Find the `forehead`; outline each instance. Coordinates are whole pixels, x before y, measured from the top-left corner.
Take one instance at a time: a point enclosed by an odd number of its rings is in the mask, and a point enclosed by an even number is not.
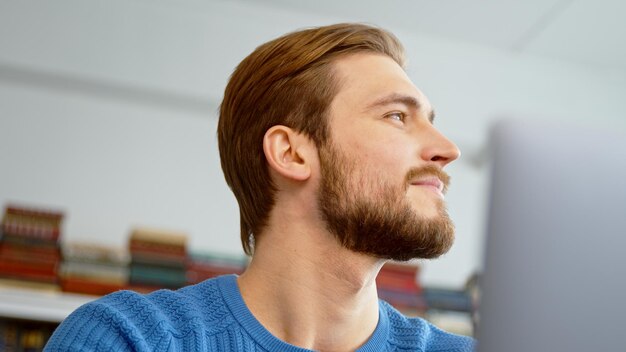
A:
[[[391,96],[401,96],[413,98],[418,104],[422,112],[429,113],[432,109],[430,103],[424,95],[413,83],[402,68],[392,59],[385,55],[370,53],[359,53],[346,56],[336,60],[333,64],[335,76],[339,83],[339,89],[331,105],[331,109],[338,109],[347,108],[353,110],[358,109],[363,112],[377,102]]]

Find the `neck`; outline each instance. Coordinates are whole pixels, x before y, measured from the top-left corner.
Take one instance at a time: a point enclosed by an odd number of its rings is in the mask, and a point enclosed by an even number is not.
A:
[[[257,243],[254,256],[248,268],[238,281],[244,300],[253,314],[273,335],[286,342],[304,348],[327,351],[351,351],[364,344],[374,331],[378,322],[378,302],[375,279],[383,261],[350,251],[340,246],[333,236],[324,230],[308,226],[283,226],[279,228],[270,226]]]

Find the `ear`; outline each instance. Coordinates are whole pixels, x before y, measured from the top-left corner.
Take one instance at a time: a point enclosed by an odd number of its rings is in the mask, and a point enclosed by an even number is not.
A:
[[[288,127],[280,125],[276,125],[267,130],[264,136],[263,143],[263,148],[266,159],[271,169],[286,178],[297,181],[302,181],[306,180],[311,176],[310,153],[311,140],[304,135],[296,132]]]

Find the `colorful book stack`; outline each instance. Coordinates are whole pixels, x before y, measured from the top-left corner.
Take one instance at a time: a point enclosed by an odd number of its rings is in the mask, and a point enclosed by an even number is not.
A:
[[[429,310],[438,310],[453,311],[469,313],[472,311],[473,305],[471,297],[468,291],[443,288],[438,288],[431,287],[423,289],[423,296]]]
[[[139,228],[132,231],[129,246],[131,258],[130,273],[130,283],[133,290],[146,292],[159,288],[178,288],[186,285],[186,270],[187,252],[186,248],[187,238],[185,234],[155,229]]]
[[[109,247],[101,245],[89,243],[80,243],[77,242],[64,244],[62,248],[63,258],[59,275],[61,286],[63,291],[96,295],[102,295],[126,288],[128,283],[129,273],[128,262],[129,264],[129,257],[128,253],[125,249]]]
[[[376,279],[379,298],[383,299],[398,309],[409,315],[422,315],[426,307],[422,295],[422,288],[418,280],[419,268],[417,265],[411,264],[388,262],[381,269]]]
[[[246,267],[248,262],[247,257],[222,255],[214,253],[198,253],[191,253],[188,260],[186,273],[187,283],[192,284],[198,283],[210,278],[222,275],[233,274],[242,274]]]
[[[38,209],[19,206],[7,206],[2,221],[0,247],[0,275],[6,277],[57,284],[57,270],[61,256],[59,245],[59,240],[61,236],[61,227],[63,216],[62,212]]]

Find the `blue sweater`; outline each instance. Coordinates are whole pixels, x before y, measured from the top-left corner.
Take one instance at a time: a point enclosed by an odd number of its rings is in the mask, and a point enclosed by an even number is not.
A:
[[[176,291],[160,290],[147,295],[143,295],[128,291],[119,291],[82,306],[64,320],[47,343],[44,351],[268,351],[309,351],[286,343],[275,337],[260,324],[246,306],[241,296],[235,276],[231,275],[208,280],[196,285],[186,287]],[[472,351],[475,342],[471,338],[447,333],[418,318],[407,318],[384,301],[379,302],[379,322],[372,336],[358,351],[447,351],[451,352]]]

